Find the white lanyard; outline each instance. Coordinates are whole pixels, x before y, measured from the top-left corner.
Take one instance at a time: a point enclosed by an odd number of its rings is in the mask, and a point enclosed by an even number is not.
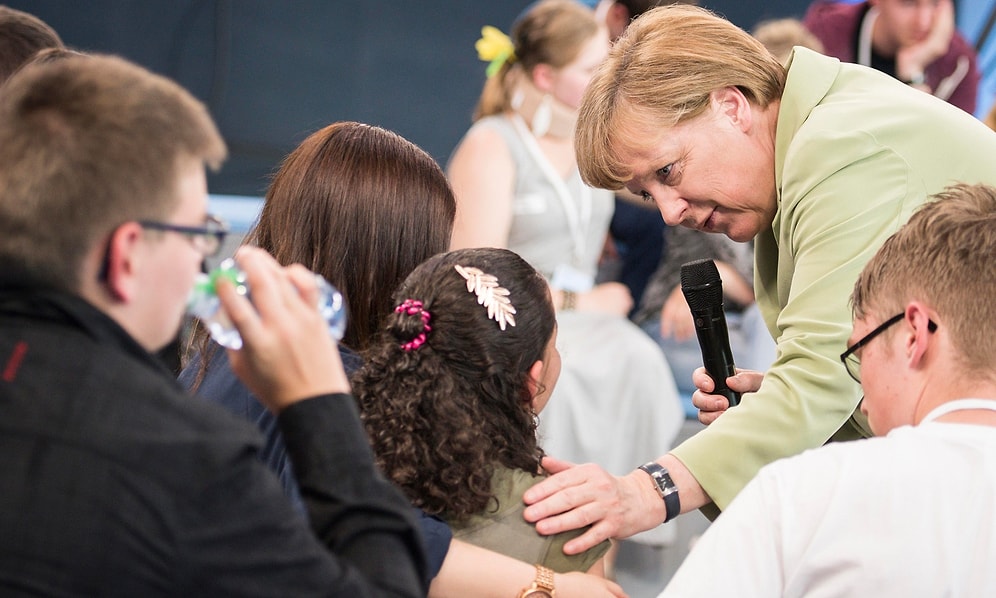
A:
[[[872,6],[867,12],[862,21],[859,31],[858,50],[857,63],[871,68],[871,41],[874,24],[878,16],[878,9]]]
[[[513,114],[512,120],[527,149],[555,191],[563,207],[574,246],[575,267],[583,267],[586,250],[586,241],[585,234],[590,225],[592,214],[592,189],[582,183],[580,193],[578,205],[572,200],[572,196],[566,184],[543,153],[531,131],[527,127],[518,114]]]
[[[969,410],[985,410],[996,411],[996,400],[980,399],[973,399],[969,398],[951,401],[943,404],[935,408],[924,417],[920,423],[922,424],[934,421],[943,416],[956,411]]]

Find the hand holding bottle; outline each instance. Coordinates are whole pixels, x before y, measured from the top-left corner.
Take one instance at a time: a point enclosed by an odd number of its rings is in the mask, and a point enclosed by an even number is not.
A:
[[[242,347],[242,338],[221,306],[216,290],[216,285],[219,280],[226,280],[231,282],[239,294],[250,298],[250,288],[245,273],[238,267],[233,259],[226,259],[217,268],[206,274],[199,275],[188,298],[187,309],[188,314],[197,317],[209,331],[213,340],[226,348],[238,350]],[[345,331],[347,316],[344,299],[339,291],[318,274],[311,274],[315,277],[318,290],[318,309],[326,321],[330,335],[338,341],[343,337]]]
[[[328,322],[316,307],[323,292],[314,273],[299,265],[282,267],[263,250],[247,247],[239,251],[238,264],[245,274],[245,281],[252,290],[252,302],[240,292],[236,283],[223,277],[216,280],[216,290],[223,310],[240,335],[244,343],[242,350],[228,350],[233,371],[269,410],[277,413],[294,402],[319,395],[340,392],[349,392],[349,385],[334,338],[328,332]]]

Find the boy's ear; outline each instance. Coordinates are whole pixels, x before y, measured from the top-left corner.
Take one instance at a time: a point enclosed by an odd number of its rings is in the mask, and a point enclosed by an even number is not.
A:
[[[107,289],[115,299],[127,301],[132,299],[135,293],[137,281],[134,275],[136,264],[138,257],[136,250],[142,238],[141,224],[130,222],[119,226],[112,234],[107,245],[103,272]]]

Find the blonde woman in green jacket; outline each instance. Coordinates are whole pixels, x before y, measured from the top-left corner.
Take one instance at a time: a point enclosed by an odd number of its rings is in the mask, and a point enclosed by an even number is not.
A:
[[[862,396],[839,360],[851,330],[848,296],[864,264],[928,196],[955,182],[996,184],[996,134],[967,113],[872,70],[797,47],[785,68],[746,32],[705,10],[685,5],[654,9],[635,21],[613,48],[585,93],[576,132],[577,163],[587,184],[614,190],[623,187],[656,203],[666,223],[725,235],[737,241],[755,240],[755,295],[777,347],[777,360],[766,373],[740,372],[727,380],[730,388],[745,393],[741,404],[730,410],[703,369],[696,371],[694,402],[708,427],[671,451],[624,476],[615,477],[590,464],[577,466],[548,459],[544,468],[557,474],[526,492],[526,516],[544,534],[593,523],[586,533],[564,546],[568,553],[580,551],[608,537],[625,537],[698,508],[713,516],[726,506],[763,465],[834,440],[856,439],[871,434],[857,407]]]

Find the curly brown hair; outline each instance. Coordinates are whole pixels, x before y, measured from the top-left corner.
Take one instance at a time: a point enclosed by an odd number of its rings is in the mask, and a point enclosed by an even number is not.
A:
[[[546,280],[518,255],[505,249],[479,248],[459,250],[437,255],[414,270],[395,294],[396,305],[408,300],[421,302],[421,309],[429,313],[428,328],[419,310],[405,310],[387,317],[377,339],[364,354],[364,366],[353,379],[353,388],[380,467],[414,504],[430,514],[458,520],[485,510],[492,499],[491,478],[496,465],[538,473],[542,450],[538,447],[528,379],[530,367],[542,357],[555,328],[555,314]],[[515,312],[515,325],[500,329],[454,266],[474,267],[494,276],[507,291]],[[424,332],[426,341],[414,349],[401,348]]]

